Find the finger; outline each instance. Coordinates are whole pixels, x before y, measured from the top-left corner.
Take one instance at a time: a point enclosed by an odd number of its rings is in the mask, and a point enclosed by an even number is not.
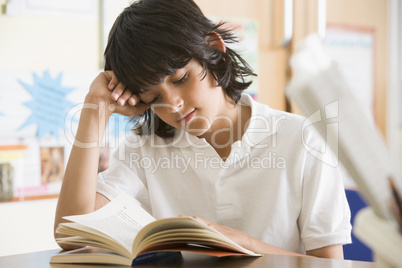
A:
[[[141,98],[137,95],[132,95],[128,100],[129,105],[134,106],[138,103],[139,103],[140,99]]]
[[[128,99],[132,96],[132,92],[128,89],[126,88],[119,98],[118,98],[117,102],[120,106],[124,106],[127,102]]]
[[[183,218],[193,218],[193,217],[186,215],[181,215],[183,214],[179,215],[178,217]]]
[[[206,224],[210,226],[214,223],[203,218],[196,216],[191,217],[194,218],[196,220]]]
[[[112,73],[112,77],[108,85],[108,89],[110,90],[114,90],[117,85],[119,84],[119,80],[117,78],[114,74],[115,73]]]
[[[114,89],[112,93],[111,98],[115,101],[117,101],[118,100],[125,90],[125,88],[126,88],[124,84],[120,83],[118,83],[116,87]]]

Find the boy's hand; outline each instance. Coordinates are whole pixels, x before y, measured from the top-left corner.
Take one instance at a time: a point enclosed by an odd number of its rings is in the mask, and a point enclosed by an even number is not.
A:
[[[343,259],[343,250],[342,245],[332,245],[321,248],[315,249],[316,250],[307,251],[307,255],[297,253],[282,249],[266,243],[253,237],[245,232],[212,222],[202,218],[195,216],[193,218],[208,225],[209,226],[215,229],[242,247],[252,251],[256,253],[263,254],[278,254],[300,256],[311,256],[328,258]]]
[[[139,115],[145,112],[149,107],[148,105],[140,101],[139,96],[134,94],[122,83],[118,80],[112,71],[103,71],[95,78],[90,87],[89,93],[87,95],[87,102],[98,104],[98,103],[103,102],[107,105],[107,109],[110,114],[114,113],[118,113],[123,115],[130,116]]]

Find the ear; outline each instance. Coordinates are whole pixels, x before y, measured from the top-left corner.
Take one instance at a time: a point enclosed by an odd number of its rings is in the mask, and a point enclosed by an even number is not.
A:
[[[221,35],[216,32],[211,32],[206,36],[206,40],[207,44],[216,49],[224,53],[226,53],[226,47],[222,38]]]

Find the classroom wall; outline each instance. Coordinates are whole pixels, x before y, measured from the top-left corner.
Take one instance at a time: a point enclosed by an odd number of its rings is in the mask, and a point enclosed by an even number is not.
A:
[[[26,71],[25,70],[42,72],[47,69],[58,71],[73,70],[95,70],[99,68],[99,46],[98,23],[97,19],[78,18],[69,16],[63,17],[32,15],[6,16],[3,12],[0,16],[0,70]],[[46,199],[44,200],[0,203],[0,256],[49,249],[58,247],[53,238],[53,220],[57,199]],[[5,88],[0,88],[0,91],[13,90]]]
[[[0,14],[0,69],[5,70],[43,70],[47,69],[58,70],[90,70],[99,68],[99,32],[98,21],[84,18],[58,17],[31,15],[8,16],[4,14]]]

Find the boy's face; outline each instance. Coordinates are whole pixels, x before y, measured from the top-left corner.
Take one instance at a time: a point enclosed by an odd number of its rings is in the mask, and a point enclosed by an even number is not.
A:
[[[174,74],[167,76],[161,84],[147,88],[148,91],[140,95],[142,101],[149,104],[151,108],[161,120],[175,128],[182,129],[195,136],[200,136],[209,130],[216,119],[225,115],[224,111],[228,101],[221,87],[218,87],[216,81],[209,71],[203,80],[204,73],[202,67],[196,60],[192,59],[184,68],[176,70]]]

